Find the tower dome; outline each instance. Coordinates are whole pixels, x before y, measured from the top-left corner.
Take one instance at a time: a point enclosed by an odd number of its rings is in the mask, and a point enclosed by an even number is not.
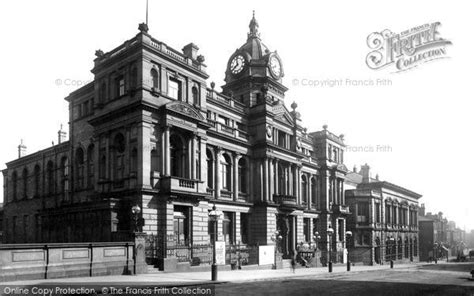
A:
[[[228,63],[226,73],[225,82],[229,83],[247,76],[258,77],[271,77],[279,82],[283,76],[283,70],[281,60],[276,51],[272,52],[262,41],[260,37],[259,26],[258,22],[255,17],[255,11],[249,25],[249,31],[247,35],[247,41],[230,56]]]

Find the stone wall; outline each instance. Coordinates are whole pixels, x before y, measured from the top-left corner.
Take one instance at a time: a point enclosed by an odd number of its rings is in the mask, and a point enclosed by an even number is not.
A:
[[[143,270],[136,268],[134,258],[134,248],[135,244],[133,242],[125,243],[79,243],[57,244],[26,244],[4,245],[0,245],[0,282],[22,280],[59,278],[92,276],[113,275],[133,274],[135,270]],[[140,251],[136,254],[140,255]]]

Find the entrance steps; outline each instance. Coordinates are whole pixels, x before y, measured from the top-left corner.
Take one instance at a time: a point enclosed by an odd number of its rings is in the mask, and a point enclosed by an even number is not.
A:
[[[164,273],[164,271],[161,271],[156,267],[152,265],[147,265],[147,273],[150,274],[155,274]]]

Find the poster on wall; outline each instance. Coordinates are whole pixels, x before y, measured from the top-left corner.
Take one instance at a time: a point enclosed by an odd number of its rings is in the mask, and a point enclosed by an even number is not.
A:
[[[215,242],[216,254],[216,264],[219,265],[225,265],[225,241],[217,241]]]
[[[259,265],[263,265],[274,264],[275,252],[275,246],[271,245],[267,246],[259,246]]]

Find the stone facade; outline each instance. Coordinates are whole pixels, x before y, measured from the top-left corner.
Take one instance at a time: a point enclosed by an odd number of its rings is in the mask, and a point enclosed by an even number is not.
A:
[[[344,163],[344,138],[331,133],[325,125],[321,131],[309,132],[303,127],[297,105],[293,103],[289,111],[284,102],[287,89],[282,83],[284,73],[281,58],[262,43],[255,17],[251,20],[246,42],[229,58],[222,92],[216,91],[214,83],[207,84],[206,64],[196,45],[190,43],[180,52],[150,36],[146,25],[142,24],[137,35],[109,52],[97,51],[93,69],[94,81],[68,95],[70,120],[68,141],[64,141],[64,130],[59,132],[59,144],[27,156],[22,144],[20,158],[9,162],[3,172],[5,188],[5,239],[6,243],[88,242],[128,240],[134,230],[155,235],[165,249],[186,245],[209,244],[212,230],[209,224],[208,214],[214,204],[223,214],[218,224],[218,239],[233,244],[269,245],[281,242],[283,256],[288,258],[294,254],[298,244],[317,240],[320,249],[342,253],[345,247],[346,218],[350,213],[345,201],[344,188],[348,171]],[[137,204],[141,210],[135,217],[131,210]]]
[[[391,183],[372,178],[370,174],[370,169],[369,165],[362,165],[360,172],[353,171],[347,175],[347,183],[346,200],[352,214],[348,220],[348,229],[353,233],[349,243],[349,257],[352,262],[361,262],[368,265],[381,264],[388,261],[418,261],[419,253],[418,247],[420,240],[418,232],[418,201],[421,195]]]

